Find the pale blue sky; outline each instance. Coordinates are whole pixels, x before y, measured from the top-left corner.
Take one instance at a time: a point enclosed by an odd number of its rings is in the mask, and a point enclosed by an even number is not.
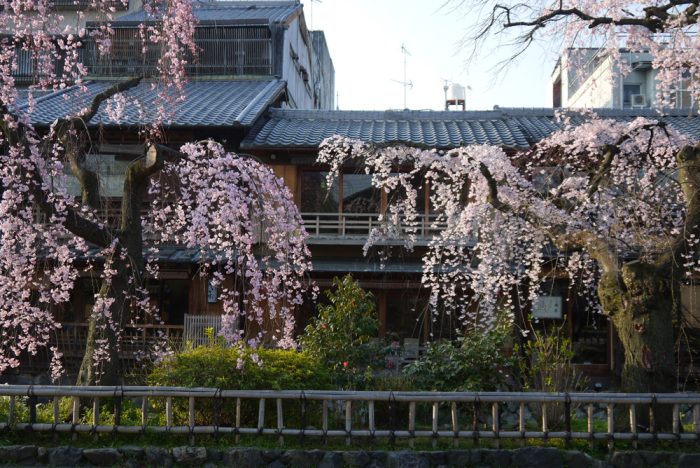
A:
[[[413,81],[413,88],[407,91],[407,108],[440,110],[444,105],[443,78],[472,87],[472,92],[467,91],[467,106],[471,109],[492,109],[495,104],[504,107],[543,107],[550,104],[547,97],[549,78],[555,62],[555,51],[545,49],[546,45],[537,45],[506,72],[496,76],[490,69],[500,60],[506,57],[510,50],[494,47],[482,52],[480,59],[466,67],[468,52],[458,45],[474,15],[467,16],[441,8],[444,0],[324,0],[311,4],[311,0],[303,0],[307,23],[314,29],[324,30],[336,71],[336,88],[341,109],[385,110],[403,108],[403,86],[392,80],[403,81],[403,56],[401,52],[402,42],[411,54],[407,59],[407,81]]]

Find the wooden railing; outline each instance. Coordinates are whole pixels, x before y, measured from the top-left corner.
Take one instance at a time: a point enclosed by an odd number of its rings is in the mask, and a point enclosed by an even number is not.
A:
[[[182,343],[184,326],[180,325],[157,325],[146,324],[126,327],[122,334],[121,355],[122,359],[133,359],[138,352],[147,352],[164,339],[174,346],[178,346]],[[85,352],[85,345],[87,337],[88,323],[62,323],[62,328],[58,330],[52,344],[57,346],[65,357],[82,357]]]
[[[379,214],[375,213],[318,213],[302,212],[301,216],[303,220],[305,229],[312,238],[345,238],[366,239],[374,228],[380,227]],[[425,241],[438,234],[445,228],[444,224],[436,223],[437,215],[420,215],[417,219],[417,224],[411,227],[419,240]],[[110,226],[116,228],[121,220],[121,207],[117,201],[108,202],[97,213],[98,218]],[[37,212],[37,222],[44,222],[43,213]],[[145,208],[140,215],[144,216],[148,213]],[[407,228],[402,227],[404,236]]]
[[[314,391],[225,390],[210,388],[154,387],[77,387],[0,385],[0,401],[4,401],[5,413],[0,428],[28,429],[39,432],[139,433],[151,431],[190,435],[192,440],[196,434],[274,435],[283,443],[283,436],[313,436],[345,439],[349,445],[353,437],[403,439],[421,438],[461,440],[492,439],[496,445],[500,439],[526,439],[605,440],[611,445],[616,441],[651,441],[662,440],[699,442],[700,438],[700,394],[548,393],[521,393],[501,392],[475,393]],[[122,402],[127,400],[141,407],[140,421],[125,422],[121,415]],[[53,418],[38,421],[36,407],[40,398],[53,404]],[[101,423],[100,403],[104,398],[114,402],[109,424]],[[576,428],[572,422],[576,407],[586,408],[583,428]],[[60,398],[73,398],[72,414],[60,416]],[[508,424],[501,415],[505,407],[514,407],[518,417]],[[692,423],[684,430],[680,411],[692,411]],[[90,422],[85,422],[79,411],[90,403],[93,409]],[[625,411],[629,416],[624,426],[615,423],[616,411]],[[642,428],[636,424],[643,412],[648,412],[650,427]],[[658,424],[665,409],[669,413],[671,425],[664,429]],[[602,426],[596,423],[594,408],[604,408],[605,414]],[[539,415],[534,417],[527,407],[539,407]],[[29,407],[20,419],[19,404]],[[553,422],[551,416],[556,412],[562,417]],[[340,418],[331,418],[331,412],[341,414]],[[465,414],[472,419],[464,423]],[[418,414],[429,416],[419,420]]]
[[[207,334],[207,330],[210,329],[212,338],[218,336],[221,329],[222,319],[222,315],[203,315],[185,314],[184,319],[184,341],[194,346],[199,346],[206,345],[210,339]]]
[[[301,213],[307,232],[313,237],[367,237],[373,229],[380,226],[379,214],[373,213],[306,213]],[[439,233],[445,227],[441,225],[435,225],[437,215],[420,215],[417,219],[417,225],[410,227],[416,230],[417,238],[427,239]]]

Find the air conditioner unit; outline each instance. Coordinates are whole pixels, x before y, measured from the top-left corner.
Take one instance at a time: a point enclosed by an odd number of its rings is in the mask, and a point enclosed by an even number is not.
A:
[[[630,97],[631,103],[631,107],[636,108],[641,108],[646,107],[646,103],[645,96],[642,94],[632,94]]]

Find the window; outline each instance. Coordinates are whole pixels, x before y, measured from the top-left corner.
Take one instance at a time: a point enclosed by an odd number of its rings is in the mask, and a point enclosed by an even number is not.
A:
[[[641,95],[641,84],[624,84],[623,87],[623,107],[627,108],[632,107],[633,104],[632,99],[632,95]]]
[[[371,185],[371,175],[365,174],[344,173],[342,179],[343,213],[379,213],[380,209],[380,191]]]
[[[300,202],[300,211],[303,213],[337,213],[339,208],[339,189],[337,180],[333,185],[330,191],[328,190],[327,179],[328,172],[314,171],[302,171],[301,175],[300,188],[301,197]]]

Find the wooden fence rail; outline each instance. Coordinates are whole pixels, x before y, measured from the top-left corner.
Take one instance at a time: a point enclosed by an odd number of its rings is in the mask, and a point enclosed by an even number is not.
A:
[[[457,444],[459,440],[500,439],[543,439],[619,441],[700,441],[700,393],[661,394],[494,392],[487,393],[393,392],[225,390],[210,388],[157,387],[89,387],[0,385],[1,415],[0,428],[30,429],[39,432],[135,433],[160,432],[189,435],[192,440],[196,434],[223,435],[275,435],[283,442],[284,436],[314,436],[345,439],[349,445],[353,437],[400,438],[412,441],[416,438],[448,439]],[[122,403],[128,400],[140,406],[141,418],[139,422],[124,423],[121,413]],[[572,414],[575,407],[586,408],[585,429],[572,430]],[[51,421],[38,421],[36,406],[41,401],[54,405]],[[518,417],[512,422],[505,422],[500,412],[507,406],[514,407]],[[664,411],[673,419],[670,428],[660,427],[657,422]],[[62,398],[72,399],[70,414],[61,415],[60,402]],[[683,428],[681,412],[692,412],[692,427]],[[551,411],[563,408],[556,428],[552,428]],[[105,407],[100,405],[107,400],[111,424],[101,422]],[[623,428],[615,417],[616,411],[625,411],[628,416]],[[639,427],[637,422],[642,414],[648,414],[649,427]],[[377,414],[380,404],[389,409],[388,422],[385,414],[380,421]],[[594,407],[606,411],[602,422],[594,419]],[[83,407],[92,408],[90,420],[80,419]],[[419,406],[427,418],[418,422],[417,415]],[[470,423],[459,422],[466,412],[472,419]],[[314,403],[317,411],[312,419],[310,408]],[[26,405],[26,411],[19,412],[19,405]],[[532,414],[527,407],[540,408]]]

